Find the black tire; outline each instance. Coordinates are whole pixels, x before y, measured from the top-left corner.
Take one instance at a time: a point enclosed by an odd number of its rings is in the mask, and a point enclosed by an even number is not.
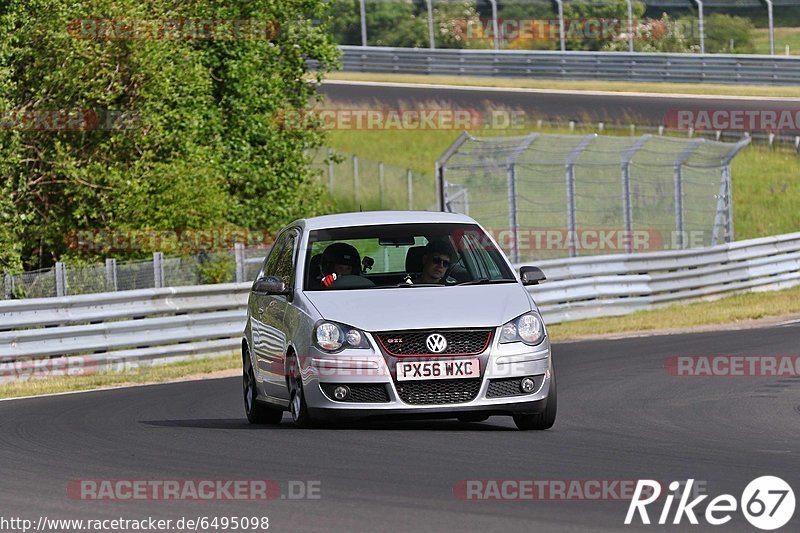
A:
[[[553,371],[549,392],[545,409],[542,413],[534,414],[523,414],[513,415],[513,419],[516,425],[519,430],[546,430],[552,428],[555,422],[557,410],[557,393],[555,373]]]
[[[294,425],[299,428],[309,428],[314,426],[313,421],[309,413],[304,395],[302,381],[300,373],[299,362],[293,357],[289,362],[289,369],[290,369],[288,382],[290,403],[290,411]]]
[[[245,413],[250,424],[266,424],[275,425],[280,424],[283,417],[283,410],[272,408],[257,399],[256,381],[249,355],[246,351],[243,354],[243,390]]]
[[[461,422],[467,423],[472,422],[481,422],[485,421],[490,417],[487,415],[478,415],[462,414],[456,418]]]

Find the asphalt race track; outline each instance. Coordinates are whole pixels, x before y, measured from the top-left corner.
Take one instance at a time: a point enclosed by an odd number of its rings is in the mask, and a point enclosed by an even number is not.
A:
[[[504,106],[525,111],[526,116],[559,121],[569,120],[625,124],[654,125],[664,124],[667,112],[679,110],[727,110],[731,111],[770,110],[780,111],[789,109],[794,114],[800,111],[800,100],[785,98],[767,98],[653,95],[600,93],[595,92],[527,90],[523,89],[449,88],[435,88],[410,84],[388,84],[355,82],[327,81],[321,85],[321,90],[331,102],[342,103],[377,104],[396,108],[402,104],[412,105],[433,102],[446,102],[455,107],[484,109],[490,106]]]
[[[483,423],[461,423],[454,420],[392,423],[379,422],[328,430],[297,430],[287,421],[275,428],[249,426],[244,418],[238,377],[0,402],[0,504],[3,516],[29,518],[170,518],[208,516],[269,516],[271,531],[597,531],[622,529],[628,503],[620,501],[466,501],[455,497],[453,487],[460,479],[631,480],[650,478],[666,481],[698,479],[711,497],[728,492],[738,499],[749,480],[764,475],[777,475],[800,490],[800,381],[795,377],[674,377],[663,367],[670,356],[739,354],[800,355],[800,324],[771,328],[561,344],[553,347],[559,382],[559,413],[555,428],[546,432],[518,432],[510,419],[495,417]],[[260,501],[84,501],[67,496],[69,479],[267,479],[280,481],[285,497],[289,480],[320,481],[320,499]],[[738,511],[726,526],[714,528],[703,522],[692,530],[755,531]],[[676,531],[689,529],[685,518],[681,525],[645,528]],[[786,529],[797,531],[797,513]],[[661,505],[650,513],[654,521],[660,513]]]

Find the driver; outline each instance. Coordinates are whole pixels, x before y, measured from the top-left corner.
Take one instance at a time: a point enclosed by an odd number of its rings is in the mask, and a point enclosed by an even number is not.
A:
[[[446,275],[456,255],[449,243],[443,240],[432,240],[426,245],[424,254],[422,258],[422,271],[412,283],[435,284],[441,284],[456,281]]]
[[[339,277],[353,275],[359,275],[361,263],[359,254],[355,247],[346,243],[333,243],[324,249],[321,266],[323,276],[321,282],[324,288],[330,287]]]

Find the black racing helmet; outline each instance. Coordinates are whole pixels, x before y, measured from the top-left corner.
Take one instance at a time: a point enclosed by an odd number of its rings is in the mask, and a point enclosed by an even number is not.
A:
[[[333,265],[337,264],[352,265],[352,274],[357,275],[361,272],[361,262],[359,253],[356,248],[349,244],[345,243],[333,243],[324,250],[321,264],[323,275],[329,274],[333,272]]]

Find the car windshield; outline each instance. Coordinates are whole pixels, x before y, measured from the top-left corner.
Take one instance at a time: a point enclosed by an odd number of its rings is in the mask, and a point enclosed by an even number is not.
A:
[[[501,252],[479,226],[472,224],[396,224],[390,225],[351,227],[310,231],[306,256],[304,290],[377,289],[395,287],[410,288],[432,286],[446,287],[469,284],[508,283],[516,281]]]

